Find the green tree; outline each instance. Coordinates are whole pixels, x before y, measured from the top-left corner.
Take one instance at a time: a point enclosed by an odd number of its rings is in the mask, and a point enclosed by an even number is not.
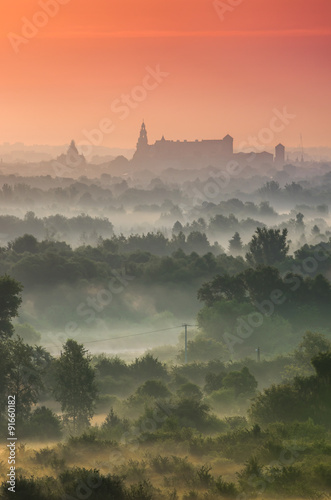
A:
[[[28,434],[34,437],[38,437],[40,439],[60,439],[61,435],[61,421],[59,417],[50,409],[43,406],[35,409],[31,415],[29,419],[28,424],[26,427]]]
[[[134,376],[141,380],[154,379],[167,378],[167,371],[165,365],[160,362],[157,357],[156,359],[152,354],[147,354],[141,358],[136,358],[134,362],[131,365],[131,369]]]
[[[8,394],[9,394],[7,389],[10,379],[10,374],[14,367],[14,361],[12,358],[9,344],[11,343],[7,340],[0,340],[0,357],[1,361],[0,366],[0,415],[2,415],[6,408]]]
[[[246,254],[246,258],[249,264],[256,266],[257,265],[273,265],[283,261],[286,257],[290,246],[287,243],[287,236],[288,232],[286,228],[281,232],[279,229],[269,229],[265,228],[256,228],[256,234],[253,236],[249,246],[250,251]]]
[[[191,382],[188,382],[180,386],[176,392],[177,397],[181,400],[182,399],[192,399],[192,400],[200,402],[203,398],[203,394],[199,386]]]
[[[278,182],[272,180],[267,182],[259,189],[259,193],[263,196],[267,198],[274,198],[278,197],[281,193],[281,191],[280,186]]]
[[[268,424],[272,422],[292,422],[296,420],[304,420],[309,417],[307,410],[306,402],[302,400],[298,391],[293,385],[287,384],[282,384],[280,385],[273,385],[269,388],[266,389],[255,398],[248,412],[252,422],[256,422],[264,424]]]
[[[236,256],[241,255],[241,254],[243,250],[243,244],[239,233],[237,232],[236,231],[234,235],[229,241],[229,251],[231,255]]]
[[[228,356],[228,352],[224,343],[213,338],[205,337],[207,336],[203,333],[188,341],[188,357],[190,362],[197,361],[208,361],[218,359],[223,359]],[[179,362],[183,363],[185,358],[185,349],[180,349],[179,353],[176,358]]]
[[[204,283],[198,291],[197,296],[199,300],[204,302],[208,306],[212,306],[216,302],[224,300],[237,300],[240,302],[245,299],[245,284],[240,274],[236,276],[230,276],[226,274],[215,276],[211,282]]]
[[[91,365],[91,359],[83,345],[69,339],[63,347],[63,351],[60,357],[56,362],[55,369],[56,382],[54,391],[56,400],[60,402],[62,411],[64,414],[64,421],[70,425],[75,433],[87,426],[94,413],[94,408],[97,395],[97,389],[95,381],[95,372]]]
[[[274,290],[286,290],[280,274],[277,268],[269,266],[259,266],[256,268],[250,268],[246,270],[237,277],[237,279],[241,279],[244,285],[245,294],[249,296],[251,302],[254,304],[262,301],[269,297]]]
[[[210,409],[208,405],[203,403],[195,398],[187,397],[179,400],[173,410],[173,416],[178,418],[180,424],[185,427],[191,427],[195,428],[200,429],[205,425],[209,415]]]
[[[14,328],[12,324],[12,318],[18,316],[18,309],[22,301],[21,294],[23,287],[19,282],[13,279],[9,275],[5,275],[0,278],[0,338],[7,338],[12,336],[14,332]]]
[[[15,396],[16,400],[16,410],[17,418],[22,419],[27,417],[30,413],[32,405],[37,403],[40,393],[43,388],[43,383],[42,379],[43,367],[38,361],[38,356],[33,347],[23,343],[23,339],[19,338],[14,340],[8,339],[2,346],[2,351],[6,357],[6,373],[3,374],[3,379],[6,396],[11,395]]]
[[[210,244],[207,238],[206,234],[198,231],[193,231],[188,235],[187,240],[187,247],[189,252],[195,251],[196,252],[200,254],[204,254],[208,252],[210,249]]]
[[[257,386],[257,382],[255,378],[249,371],[247,367],[243,367],[241,371],[233,371],[227,374],[223,379],[223,386],[227,389],[233,389],[236,396],[243,395],[252,395],[255,393]]]
[[[38,249],[38,242],[36,238],[32,235],[30,234],[25,234],[25,235],[17,238],[11,243],[11,247],[16,253],[21,254],[25,252],[34,253],[36,253]]]
[[[147,380],[144,384],[137,389],[137,393],[144,396],[147,396],[155,398],[165,398],[170,396],[170,392],[166,386],[162,381],[158,380]]]
[[[222,372],[218,374],[210,372],[208,373],[207,373],[205,377],[205,382],[204,391],[205,393],[209,394],[222,388],[223,386],[223,380],[225,376],[226,376],[224,372]]]
[[[331,351],[320,353],[313,357],[311,362],[315,369],[318,378],[324,381],[326,385],[330,386],[331,382]]]
[[[325,336],[321,334],[309,331],[304,334],[301,342],[298,347],[294,353],[294,361],[297,368],[297,372],[303,375],[313,374],[312,362],[311,364],[312,359],[320,353],[330,351],[331,349],[331,343]],[[292,366],[289,368],[293,368]]]

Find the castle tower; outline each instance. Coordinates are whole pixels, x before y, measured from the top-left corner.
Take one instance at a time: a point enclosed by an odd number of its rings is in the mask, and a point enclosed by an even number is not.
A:
[[[143,151],[147,149],[148,143],[147,133],[144,121],[142,122],[140,133],[137,144],[137,151]]]
[[[275,163],[278,165],[284,165],[285,163],[285,148],[282,144],[278,144],[275,149]]]
[[[233,139],[229,134],[225,136],[222,141],[223,143],[223,150],[224,154],[229,155],[233,155]]]

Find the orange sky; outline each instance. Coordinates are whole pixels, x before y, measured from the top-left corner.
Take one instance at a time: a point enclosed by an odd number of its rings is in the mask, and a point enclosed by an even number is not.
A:
[[[43,0],[56,5],[57,13],[52,17],[35,15],[42,11],[41,0],[0,0],[0,53],[1,61],[0,94],[1,104],[0,141],[57,144],[66,143],[73,137],[79,142],[84,139],[84,132],[97,128],[104,118],[112,121],[111,131],[97,136],[96,142],[109,147],[134,147],[142,118],[146,121],[150,142],[161,137],[180,139],[221,138],[228,133],[234,137],[236,146],[269,125],[275,108],[297,115],[282,132],[277,133],[271,147],[281,141],[290,146],[297,146],[301,132],[307,146],[330,146],[331,87],[330,82],[331,0],[236,0],[224,0],[224,3],[240,4],[224,14],[224,21],[220,19],[211,0]],[[8,36],[23,35],[24,18],[46,24],[27,40],[16,39],[16,53]],[[170,73],[155,89],[151,79],[146,80],[147,67],[154,69],[159,65],[162,72]],[[120,113],[118,107],[123,95],[133,93],[140,101],[130,99],[132,107]],[[147,80],[149,87],[144,94],[137,87]]]

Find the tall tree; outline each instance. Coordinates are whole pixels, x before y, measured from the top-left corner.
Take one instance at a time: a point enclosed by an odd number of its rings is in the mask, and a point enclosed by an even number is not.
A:
[[[231,255],[236,256],[240,255],[242,253],[243,249],[243,244],[239,233],[237,232],[236,231],[234,235],[229,241],[229,251]]]
[[[72,426],[73,433],[76,433],[89,425],[89,421],[93,417],[95,402],[97,395],[97,389],[95,379],[95,372],[91,365],[91,358],[84,346],[73,340],[68,340],[64,346],[60,358],[56,361],[55,372],[56,379],[55,392],[56,400],[60,402],[65,422]]]
[[[16,402],[16,410],[17,418],[21,420],[27,417],[30,413],[32,405],[37,403],[43,384],[42,380],[43,368],[41,364],[38,360],[38,354],[33,347],[25,344],[20,337],[14,340],[10,339],[0,341],[0,355],[1,359],[0,370],[0,390],[1,408],[5,407],[6,402],[8,395],[15,396]]]
[[[288,232],[286,228],[281,232],[279,229],[269,229],[265,228],[258,228],[253,236],[249,245],[250,251],[246,256],[247,261],[252,265],[273,265],[284,260],[286,257],[289,250],[289,247],[287,243],[287,236]]]
[[[22,419],[29,415],[32,405],[37,403],[40,392],[43,388],[42,375],[42,368],[36,361],[36,356],[35,349],[27,344],[26,345],[20,337],[16,340],[10,340],[10,354],[12,362],[12,368],[8,385],[8,393],[16,395],[16,412],[18,417]]]
[[[22,301],[21,294],[23,288],[22,284],[8,276],[9,275],[5,275],[0,277],[0,339],[7,338],[12,336],[14,332],[13,326],[11,322],[12,318],[18,316],[18,309]]]

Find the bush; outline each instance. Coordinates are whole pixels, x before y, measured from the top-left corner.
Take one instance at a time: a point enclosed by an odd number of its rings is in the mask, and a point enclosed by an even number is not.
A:
[[[65,461],[63,458],[59,458],[55,450],[47,447],[47,448],[40,449],[39,451],[35,451],[35,455],[34,459],[37,464],[44,466],[49,466],[55,469],[55,470],[62,469],[63,469],[65,465]]]
[[[124,433],[128,431],[130,427],[130,422],[126,419],[122,419],[115,414],[112,407],[101,427],[101,435],[109,437],[113,439],[119,439]]]
[[[230,416],[232,417],[227,417],[224,419],[225,423],[229,426],[231,430],[241,429],[246,427],[248,424],[247,420],[245,417],[241,416]]]
[[[153,494],[154,489],[150,483],[150,482],[146,481],[141,482],[137,485],[132,485],[126,495],[126,499],[129,500],[152,500],[155,498]]]
[[[195,384],[190,382],[187,382],[179,387],[179,388],[176,392],[177,395],[179,399],[188,398],[198,401],[201,401],[203,396],[202,392],[199,387]]]
[[[146,472],[147,465],[145,461],[140,461],[131,459],[126,463],[115,467],[115,471],[121,476],[125,477],[130,481],[134,481],[144,479]]]
[[[154,358],[151,354],[147,354],[141,358],[136,358],[135,362],[130,365],[131,372],[135,378],[139,380],[162,379],[167,379],[168,377],[166,366],[160,362],[157,358]]]
[[[171,472],[173,469],[173,465],[169,457],[167,456],[163,456],[159,455],[155,457],[153,457],[150,461],[150,465],[154,471],[160,474],[165,474]]]
[[[229,498],[236,498],[239,494],[238,488],[237,488],[235,484],[231,482],[227,482],[223,481],[222,477],[220,475],[219,477],[215,482],[215,487],[217,492],[221,494],[222,497]]]
[[[320,464],[314,467],[314,474],[317,480],[318,481],[322,481],[325,486],[329,488],[331,488],[331,466],[329,465],[324,464]]]
[[[97,469],[89,469],[75,467],[60,474],[59,476],[59,480],[66,495],[76,498],[85,498],[88,492],[93,493],[92,500],[112,500],[116,497],[116,500],[126,500],[126,496],[122,478],[121,477],[108,475],[103,477]]]
[[[170,392],[164,383],[158,380],[147,380],[144,384],[137,389],[137,393],[144,396],[150,396],[148,397],[158,398],[162,399],[170,396]]]
[[[20,476],[16,478],[16,486],[14,496],[11,491],[8,490],[8,486],[5,481],[2,484],[2,493],[1,498],[5,500],[15,498],[15,500],[56,500],[61,497],[59,490],[59,486],[55,479],[49,477],[43,478],[24,478]]]
[[[208,465],[204,465],[197,469],[196,474],[197,474],[200,485],[207,488],[211,486],[214,480],[212,474],[211,476],[210,472],[212,468],[207,466]]]
[[[25,434],[30,437],[37,438],[41,440],[56,440],[61,438],[62,431],[61,420],[53,411],[43,406],[36,409],[31,415],[25,428]]]

